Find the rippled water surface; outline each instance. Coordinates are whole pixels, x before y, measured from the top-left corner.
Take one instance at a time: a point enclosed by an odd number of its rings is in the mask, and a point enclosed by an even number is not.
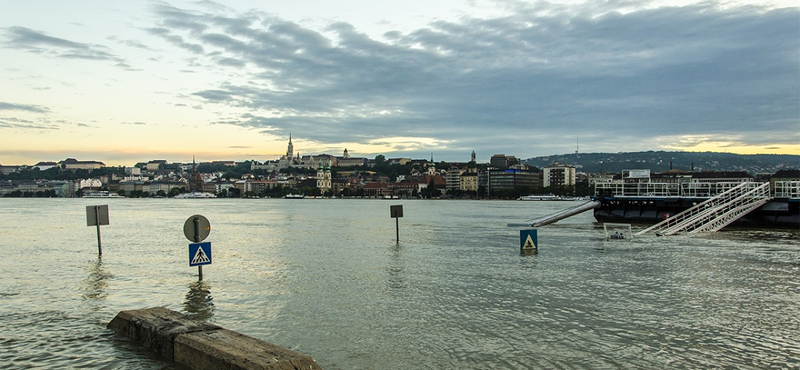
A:
[[[76,199],[5,199],[0,199],[0,367],[16,369],[41,368],[173,369],[179,367],[104,328],[119,310],[164,306],[312,356],[326,369],[488,369],[725,368],[800,368],[800,231],[733,230],[702,236],[650,237],[608,242],[589,212],[538,229],[540,252],[522,256],[519,251],[519,229],[508,226],[573,206],[573,202],[320,200],[209,200],[131,199],[109,200]],[[188,242],[183,235],[183,222],[194,213],[210,219],[213,264],[204,268],[204,280],[198,283],[197,268],[188,267]],[[101,227],[103,257],[98,259],[95,227],[86,227],[86,205],[109,204],[111,225]],[[404,217],[400,219],[400,244],[395,242],[395,220],[390,218],[389,205],[404,204]]]

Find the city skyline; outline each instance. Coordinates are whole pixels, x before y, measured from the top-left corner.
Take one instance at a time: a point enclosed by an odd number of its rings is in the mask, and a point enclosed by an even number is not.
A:
[[[340,153],[345,148],[359,156],[428,158],[434,152],[437,160],[464,161],[474,149],[482,159],[502,153],[524,158],[574,152],[579,139],[582,152],[608,152],[653,150],[717,151],[745,154],[800,154],[800,7],[789,1],[757,2],[624,1],[599,3],[578,1],[524,2],[490,1],[395,2],[383,3],[351,1],[332,3],[309,1],[265,5],[255,1],[160,1],[111,4],[94,0],[75,4],[39,1],[0,4],[0,157],[2,166],[66,159],[99,160],[112,167],[158,158],[180,163],[196,154],[198,160],[274,160],[284,154],[290,132],[297,151],[301,154]]]

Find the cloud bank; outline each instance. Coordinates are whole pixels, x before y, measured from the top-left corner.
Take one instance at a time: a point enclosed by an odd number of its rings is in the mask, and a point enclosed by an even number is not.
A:
[[[150,31],[176,46],[191,52],[205,67],[222,69],[246,82],[228,82],[192,93],[207,104],[243,107],[250,112],[220,123],[262,128],[321,142],[363,141],[394,137],[431,137],[448,141],[443,150],[468,151],[475,147],[492,152],[515,151],[542,155],[537,146],[552,148],[554,139],[571,148],[578,136],[585,137],[585,145],[607,150],[632,144],[640,148],[652,148],[651,138],[660,136],[741,134],[753,143],[778,142],[798,133],[798,35],[800,14],[797,9],[716,8],[712,4],[635,10],[624,14],[612,9],[562,9],[542,3],[518,6],[512,15],[493,19],[465,18],[457,22],[441,21],[411,32],[388,31],[379,39],[371,38],[346,23],[332,23],[324,33],[259,12],[227,16],[180,9],[162,4],[154,9],[160,25]]]

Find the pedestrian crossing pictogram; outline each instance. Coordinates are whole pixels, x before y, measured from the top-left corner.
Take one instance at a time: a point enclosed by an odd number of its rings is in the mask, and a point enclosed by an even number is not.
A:
[[[198,248],[196,253],[194,257],[191,262],[193,264],[197,264],[210,262],[210,261],[203,251],[203,249],[202,248]]]

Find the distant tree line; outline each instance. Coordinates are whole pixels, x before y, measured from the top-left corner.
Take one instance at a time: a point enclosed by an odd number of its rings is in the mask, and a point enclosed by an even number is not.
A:
[[[124,176],[125,172],[124,167],[107,167],[91,170],[82,169],[70,170],[64,169],[57,167],[50,168],[46,170],[41,170],[37,167],[29,167],[7,174],[0,174],[0,180],[24,181],[43,180],[76,180],[99,177],[112,174]]]
[[[540,166],[547,166],[554,162],[564,163],[576,166],[579,171],[589,173],[619,173],[623,170],[630,169],[649,169],[654,172],[663,172],[671,169],[689,171],[694,167],[694,171],[745,171],[754,175],[757,172],[773,173],[781,169],[797,169],[800,162],[800,155],[778,154],[743,154],[712,152],[643,151],[645,152],[598,153],[576,153],[535,157],[522,161],[531,165]]]
[[[39,198],[48,198],[57,197],[57,193],[51,189],[50,190],[46,190],[33,192],[29,191],[24,192],[20,190],[15,190],[11,192],[4,194],[3,197],[16,198],[30,198],[34,197]]]

